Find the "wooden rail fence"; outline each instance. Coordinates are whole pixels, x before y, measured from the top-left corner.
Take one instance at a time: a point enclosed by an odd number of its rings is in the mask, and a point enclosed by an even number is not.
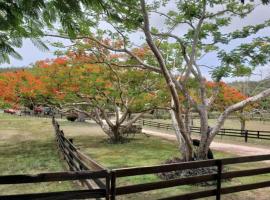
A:
[[[78,150],[70,140],[66,138],[58,123],[53,118],[53,125],[55,129],[58,146],[61,153],[64,157],[69,166],[71,172],[45,173],[34,175],[14,175],[0,176],[0,185],[7,184],[18,184],[44,182],[56,181],[79,180],[89,189],[69,191],[54,192],[30,194],[0,195],[0,200],[35,200],[33,199],[45,200],[60,199],[58,200],[101,198],[108,200],[114,200],[119,196],[173,187],[200,183],[208,181],[215,181],[216,187],[210,189],[206,187],[206,190],[173,196],[163,197],[159,200],[177,200],[196,199],[214,196],[219,200],[223,194],[228,194],[243,191],[269,187],[270,183],[269,176],[265,176],[266,180],[258,182],[241,185],[222,187],[222,179],[228,179],[266,174],[270,174],[270,166],[268,163],[262,168],[240,170],[236,171],[223,171],[224,166],[235,164],[256,162],[270,160],[270,155],[262,155],[243,157],[207,160],[203,161],[196,161],[184,163],[165,164],[161,165],[141,167],[123,168],[108,170]],[[153,182],[131,184],[127,185],[119,185],[118,179],[126,177],[139,176],[189,169],[203,168],[204,167],[215,167],[218,172],[211,174],[166,180],[162,180]]]
[[[0,176],[0,185],[13,184],[13,185],[31,183],[49,182],[60,181],[65,181],[89,179],[96,179],[105,177],[109,180],[108,172],[105,170],[99,170],[101,171],[93,172],[87,171],[65,172],[47,173],[43,173],[35,175],[12,175]],[[36,193],[26,194],[4,195],[0,195],[0,200],[65,200],[97,198],[104,198],[109,199],[109,191],[104,188],[94,189],[66,191],[54,192]]]
[[[61,130],[59,125],[55,118],[52,118],[52,123],[55,130],[57,145],[58,143],[58,148],[69,167],[70,171],[81,171],[86,170],[93,171],[97,171],[108,170],[94,160],[87,156],[85,154],[78,150],[78,148],[74,146],[73,141],[72,139],[67,139],[64,135],[64,134],[63,130]],[[82,185],[86,185],[89,189],[94,188],[106,188],[106,181],[101,179],[93,179],[89,181],[87,180],[83,180],[81,181]]]
[[[249,142],[248,141],[249,138],[253,139],[270,140],[270,131],[266,131],[250,130],[231,129],[229,129],[221,128],[218,134],[218,135],[222,136],[239,137],[244,138],[245,142]],[[162,129],[170,130],[174,130],[174,127],[171,125],[173,124],[166,123],[162,123],[149,120],[141,119],[138,122],[144,126],[147,126]],[[200,133],[200,127],[196,127],[194,126],[192,127],[191,128],[192,132],[196,133]]]
[[[251,176],[270,173],[270,167],[261,168],[255,169],[250,169],[238,171],[223,172],[222,169],[226,165],[255,162],[260,161],[266,160],[270,160],[270,155],[262,155],[258,156],[254,156],[233,158],[220,159],[216,159],[203,161],[196,161],[185,163],[168,164],[164,165],[153,166],[143,167],[125,168],[112,170],[111,175],[111,199],[115,199],[115,196],[122,195],[130,194],[172,187],[184,185],[194,184],[209,181],[216,181],[216,188],[214,189],[207,190],[179,195],[171,197],[160,198],[160,200],[177,200],[196,199],[208,197],[212,196],[216,196],[216,200],[220,200],[222,194],[228,194],[243,191],[256,189],[270,186],[270,182],[269,178],[265,181],[234,186],[225,187],[223,188],[221,184],[221,180],[234,178]],[[206,175],[196,176],[185,178],[174,179],[148,183],[144,183],[125,186],[117,186],[115,181],[119,178],[142,175],[150,174],[154,174],[164,172],[169,172],[179,170],[201,168],[203,167],[217,167],[217,173]]]

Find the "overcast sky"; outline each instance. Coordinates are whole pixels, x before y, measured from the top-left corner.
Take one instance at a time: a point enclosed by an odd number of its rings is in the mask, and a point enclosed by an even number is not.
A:
[[[18,60],[11,58],[11,64],[2,64],[1,67],[23,67],[28,66],[32,63],[34,63],[39,60],[42,60],[48,58],[55,58],[54,51],[58,49],[51,47],[49,51],[43,52],[38,49],[28,40],[24,40],[23,47],[17,50],[22,56],[24,60]],[[262,22],[270,18],[270,5],[266,6],[258,6],[252,14],[248,17],[244,19],[235,19],[231,26],[227,27],[224,31],[225,32],[236,29],[240,28],[247,25],[254,25]],[[265,77],[270,75],[270,67],[266,66],[261,66],[256,69],[251,79],[259,80]],[[159,29],[163,29],[164,18],[154,14],[151,18],[151,22],[152,26],[158,27]],[[210,54],[204,58],[200,63],[205,64],[212,66],[216,66],[218,62],[215,54]],[[140,39],[141,35],[137,34],[132,34],[133,41],[139,44],[142,40]],[[270,32],[270,29],[259,31],[258,36],[269,36]],[[49,42],[56,41],[60,41],[66,44],[70,43],[66,40],[61,40],[54,38],[45,38],[44,41],[48,40]],[[243,40],[241,42],[236,40],[236,41],[230,44],[230,47],[224,47],[224,49],[228,49],[240,44]],[[179,34],[184,33],[185,28],[181,27],[178,27],[175,32]],[[175,8],[172,2],[164,10]],[[207,78],[209,77],[207,70],[205,68],[204,73]],[[252,37],[249,37],[244,42],[251,41]],[[227,81],[236,80],[234,79],[224,79]]]

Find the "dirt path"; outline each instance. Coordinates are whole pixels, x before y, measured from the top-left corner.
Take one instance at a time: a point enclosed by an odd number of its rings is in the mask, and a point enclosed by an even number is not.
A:
[[[238,155],[241,156],[250,156],[255,155],[270,154],[270,149],[254,147],[251,147],[242,145],[230,144],[226,143],[212,142],[211,147],[212,149]],[[168,140],[176,140],[176,136],[171,134],[167,134],[156,131],[149,130],[147,129],[143,129],[142,131],[147,134],[155,136],[161,137]]]

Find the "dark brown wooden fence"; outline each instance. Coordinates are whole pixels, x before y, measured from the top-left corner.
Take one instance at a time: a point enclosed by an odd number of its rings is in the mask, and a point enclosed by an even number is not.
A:
[[[248,142],[248,138],[265,140],[270,140],[270,131],[266,131],[250,130],[231,129],[227,129],[223,128],[222,130],[221,128],[218,134],[218,135],[222,136],[237,137],[243,138],[245,142]],[[149,120],[141,119],[138,122],[142,124],[143,126],[147,126],[156,128],[170,130],[174,130],[174,126],[173,128],[172,124],[166,123],[162,123]],[[191,129],[193,133],[200,133],[200,127],[195,127],[194,125]]]
[[[237,192],[262,188],[270,186],[269,176],[266,176],[266,180],[258,182],[241,185],[222,187],[222,180],[235,178],[252,176],[266,174],[270,173],[270,164],[265,162],[265,167],[261,168],[232,171],[223,171],[224,166],[235,164],[247,163],[270,160],[270,155],[263,155],[221,159],[217,159],[202,161],[196,161],[184,163],[166,164],[162,165],[141,167],[123,168],[109,170],[103,167],[99,164],[79,151],[74,145],[71,140],[66,139],[57,122],[53,118],[53,125],[55,129],[58,146],[60,151],[72,172],[45,173],[34,175],[16,175],[0,176],[0,185],[7,184],[18,184],[44,182],[57,181],[78,180],[89,188],[86,190],[79,190],[43,193],[29,194],[7,195],[1,195],[0,200],[35,200],[33,199],[45,200],[60,199],[58,200],[101,198],[115,200],[117,196],[125,195],[173,187],[200,183],[208,181],[215,181],[216,185],[214,189],[205,188],[205,190],[163,198],[159,200],[180,200],[204,198],[214,196],[219,200],[222,194],[228,194]],[[140,176],[180,170],[202,168],[205,167],[216,167],[217,173],[206,175],[195,176],[184,178],[180,178],[168,180],[162,180],[154,182],[140,183],[125,185],[120,185],[117,180],[125,177]]]
[[[34,200],[32,199],[47,200],[58,199],[60,200],[96,198],[104,198],[114,200],[118,196],[143,192],[184,185],[194,184],[209,181],[216,181],[216,188],[212,189],[163,198],[159,200],[180,200],[204,198],[207,197],[214,196],[219,200],[222,194],[228,194],[237,192],[262,188],[270,186],[270,182],[269,178],[264,181],[234,186],[222,187],[221,180],[235,178],[251,176],[270,173],[270,167],[259,168],[236,171],[222,172],[222,170],[225,165],[245,163],[255,162],[259,161],[270,160],[270,155],[262,155],[258,156],[254,156],[233,158],[219,159],[203,161],[196,161],[185,163],[179,163],[145,167],[123,168],[111,170],[112,171],[103,170],[96,172],[83,171],[75,172],[46,173],[35,175],[18,175],[0,176],[0,185],[5,184],[14,184],[31,183],[55,181],[77,180],[102,178],[106,177],[107,188],[99,189],[80,190],[43,193],[30,194],[8,195],[1,195],[0,200]],[[148,183],[143,183],[124,186],[117,186],[117,179],[126,177],[150,174],[154,174],[162,172],[169,172],[178,170],[191,169],[206,167],[213,167],[217,167],[217,173],[206,175],[160,181]]]
[[[160,189],[184,185],[200,183],[208,181],[216,181],[216,188],[202,191],[185,194],[181,194],[176,196],[163,198],[159,200],[178,200],[195,199],[213,196],[216,196],[216,199],[220,199],[222,194],[228,194],[243,191],[261,188],[270,186],[270,180],[242,185],[226,187],[223,188],[221,185],[221,180],[234,178],[251,176],[270,173],[270,166],[264,168],[252,169],[238,171],[222,172],[223,167],[226,165],[260,161],[266,160],[270,160],[270,155],[262,155],[258,156],[254,156],[233,158],[220,159],[201,161],[197,161],[185,163],[180,163],[145,167],[125,168],[112,170],[111,175],[111,199],[114,199],[115,196],[143,192]],[[144,183],[125,186],[117,186],[115,181],[119,178],[142,175],[150,174],[154,174],[164,172],[169,172],[179,170],[201,168],[203,167],[217,167],[217,173],[208,175],[196,176],[185,178],[174,179],[148,183]]]
[[[55,130],[57,145],[58,143],[58,148],[69,167],[70,171],[81,171],[86,170],[93,171],[108,170],[94,160],[87,156],[85,154],[78,150],[78,148],[74,146],[73,141],[72,139],[67,139],[64,134],[63,130],[61,130],[59,125],[55,118],[52,118],[52,123]],[[82,180],[81,182],[82,184],[87,186],[89,189],[94,188],[105,188],[106,186],[106,180],[102,179],[93,179],[89,181],[87,180]]]
[[[108,172],[106,170],[102,170],[97,172],[82,171],[76,172],[65,172],[49,173],[45,173],[34,175],[14,175],[0,176],[0,185],[13,184],[13,185],[31,183],[49,182],[60,181],[80,180],[87,179],[92,179],[105,178],[109,180]],[[53,192],[39,193],[25,194],[5,195],[0,195],[0,200],[60,200],[65,200],[97,198],[104,198],[109,199],[109,190],[105,188],[101,188],[97,189],[78,190],[68,191]],[[109,185],[106,187],[109,188]]]

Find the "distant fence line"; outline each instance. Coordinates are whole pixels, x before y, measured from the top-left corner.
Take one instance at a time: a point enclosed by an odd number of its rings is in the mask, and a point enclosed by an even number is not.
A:
[[[247,130],[236,129],[222,128],[221,128],[217,135],[229,137],[234,137],[243,138],[245,142],[248,142],[248,139],[270,140],[270,131],[252,130],[245,129]],[[174,130],[174,127],[171,125],[173,124],[157,122],[143,118],[142,118],[137,121],[137,122],[144,126],[147,126],[162,129],[170,130]],[[47,118],[51,118],[54,116],[48,115],[44,115],[24,114],[21,116],[27,116],[38,117],[43,118],[41,117]],[[192,126],[191,129],[193,133],[197,133],[200,134],[200,127]],[[59,113],[53,117],[57,118],[61,118],[61,119],[65,116]]]
[[[264,121],[270,121],[270,113],[257,114],[251,113],[246,113],[246,116],[247,120]],[[64,117],[65,115],[58,111],[54,111],[53,114],[51,114],[47,115],[43,113],[39,113],[35,114],[33,110],[32,112],[21,112],[21,115],[27,116],[28,115],[40,117],[52,117],[52,115],[56,116],[60,118]],[[160,119],[164,119],[162,116],[158,116],[151,114],[145,114],[144,117],[146,119],[156,119],[154,118]],[[217,113],[209,113],[208,116],[209,119],[215,119],[219,117],[221,115]],[[235,115],[230,115],[229,114],[228,119],[234,119],[239,120],[239,117]],[[199,115],[193,113],[192,116],[191,114],[192,119],[198,119],[199,117]],[[166,115],[165,119],[169,119],[170,119],[170,115]],[[108,113],[109,116],[113,116],[116,114],[112,113]],[[0,110],[1,112],[1,108]]]
[[[216,159],[200,161],[195,161],[183,163],[166,164],[154,166],[123,168],[109,170],[102,166],[92,159],[88,157],[78,150],[71,140],[66,138],[58,123],[53,117],[52,122],[55,130],[56,138],[59,150],[67,163],[71,172],[44,173],[35,175],[12,175],[0,176],[0,185],[58,181],[77,180],[81,181],[84,185],[88,186],[88,190],[81,190],[54,192],[28,194],[0,195],[0,200],[32,200],[36,199],[43,200],[55,200],[86,199],[93,198],[97,199],[104,198],[107,200],[115,200],[117,196],[137,193],[185,185],[195,184],[210,181],[215,181],[216,187],[211,189],[207,188],[206,190],[177,195],[170,197],[159,198],[159,200],[178,200],[195,199],[215,196],[217,200],[220,200],[222,194],[228,194],[243,191],[251,190],[270,186],[270,180],[233,186],[222,187],[222,180],[243,177],[265,174],[270,173],[270,167],[223,172],[224,166],[234,164],[247,163],[268,160],[270,160],[270,155],[260,155],[234,158]],[[195,176],[184,178],[179,178],[167,180],[153,181],[145,183],[140,183],[125,185],[119,185],[118,179],[128,177],[169,172],[180,170],[193,169],[201,168],[204,167],[216,167],[217,172],[212,174]],[[94,187],[91,181],[96,182]]]
[[[249,130],[233,129],[228,129],[222,128],[218,133],[218,135],[222,136],[239,137],[244,138],[245,142],[248,142],[248,138],[265,140],[270,140],[270,131]],[[170,130],[174,130],[174,128],[172,124],[166,123],[162,123],[149,120],[141,119],[138,122],[143,126],[147,126],[156,128]],[[195,127],[194,125],[191,129],[193,133],[200,133],[200,127]]]
[[[250,120],[261,121],[270,121],[270,113],[264,114],[258,115],[260,114],[254,114],[246,113],[246,118]],[[209,113],[209,119],[216,119],[221,115],[219,114],[213,113]],[[229,114],[228,119],[238,119],[239,121],[239,117],[235,115],[230,115]],[[197,116],[193,116],[195,119],[200,117],[196,115]]]
[[[247,113],[245,115],[248,122],[248,120],[261,121],[270,121],[270,112],[268,113],[259,114]],[[159,115],[151,114],[145,114],[144,117],[146,119],[156,119],[154,118],[161,119],[169,119],[171,118],[169,113],[164,114]],[[221,115],[218,113],[209,113],[208,115],[208,119],[216,119]],[[235,115],[231,114],[233,115],[229,115],[227,119],[238,120],[239,120],[239,116]],[[191,118],[194,119],[199,119],[199,115],[194,113],[191,113]],[[184,118],[184,115],[183,116]]]
[[[221,128],[217,135],[229,137],[234,137],[243,138],[246,143],[248,142],[248,139],[270,140],[270,131],[252,130],[245,129],[247,130],[236,129],[222,128]],[[142,118],[137,121],[137,122],[144,126],[154,127],[154,128],[170,130],[174,130],[174,128],[172,124],[166,123],[157,122],[143,118]],[[47,115],[24,114],[20,116],[28,116],[42,118],[52,118],[52,117],[56,118],[60,118],[62,119],[65,115],[59,113],[55,116]],[[191,129],[193,133],[197,133],[200,134],[200,127],[192,126]]]

